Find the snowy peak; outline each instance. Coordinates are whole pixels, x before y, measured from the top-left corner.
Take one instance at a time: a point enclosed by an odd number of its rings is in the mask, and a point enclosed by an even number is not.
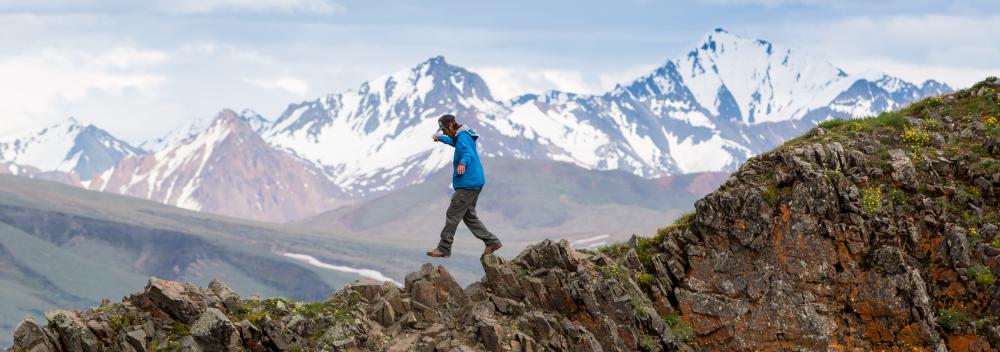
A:
[[[0,138],[0,161],[35,167],[42,171],[75,172],[81,179],[86,180],[111,167],[120,159],[126,156],[140,154],[140,150],[117,138],[105,131],[92,125],[84,125],[71,117],[61,122],[47,127],[17,135]]]
[[[720,28],[709,33],[683,57],[676,60],[684,83],[692,92],[697,100],[712,114],[746,123],[772,122],[799,118],[810,108],[833,100],[828,90],[848,75],[822,58],[764,40],[744,38]]]
[[[153,152],[159,151],[171,146],[180,144],[193,137],[200,134],[210,127],[215,120],[203,117],[191,120],[179,127],[172,130],[162,137],[148,140],[140,144],[140,148]],[[236,115],[239,120],[255,132],[262,133],[271,126],[271,122],[256,112],[250,109],[245,109],[237,115],[235,112],[229,109],[225,109],[226,114]]]
[[[438,56],[391,74],[384,75],[362,84],[358,88],[289,106],[264,135],[265,139],[274,146],[288,151],[321,167],[337,184],[346,189],[389,190],[397,185],[422,181],[424,176],[446,164],[445,150],[438,148],[429,138],[437,128],[436,118],[447,113],[455,114],[477,129],[484,126],[477,123],[507,114],[506,108],[493,99],[485,82],[480,76],[463,68],[449,64],[443,57]],[[432,156],[433,162],[423,165],[418,161]]]
[[[241,121],[249,126],[253,130],[259,133],[265,130],[270,127],[271,121],[265,118],[255,111],[250,109],[244,109],[239,115]]]

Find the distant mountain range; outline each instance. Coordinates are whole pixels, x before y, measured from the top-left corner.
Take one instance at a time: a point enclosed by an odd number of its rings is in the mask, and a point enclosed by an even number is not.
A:
[[[37,130],[0,138],[0,161],[26,166],[30,166],[42,171],[55,171],[75,174],[82,179],[88,179],[112,167],[123,157],[142,154],[143,150],[133,147],[127,143],[114,137],[106,131],[91,125],[83,126],[75,118],[70,118],[58,124]]]
[[[504,102],[493,97],[486,82],[478,75],[437,56],[410,68],[363,83],[355,89],[291,105],[272,122],[252,111],[223,111],[215,120],[196,120],[160,138],[132,147],[97,128],[70,121],[42,130],[0,139],[0,162],[8,166],[1,173],[43,176],[91,189],[129,195],[196,210],[278,222],[301,219],[343,205],[368,201],[388,192],[424,182],[431,175],[451,163],[451,149],[429,141],[439,115],[450,112],[480,133],[481,152],[488,157],[567,162],[587,170],[621,170],[645,178],[705,172],[729,172],[753,155],[769,150],[826,119],[867,116],[900,107],[914,100],[951,91],[947,85],[931,80],[917,84],[879,73],[849,74],[817,56],[766,41],[744,38],[718,28],[706,34],[691,50],[637,79],[598,96],[552,91],[542,94],[528,94]]]

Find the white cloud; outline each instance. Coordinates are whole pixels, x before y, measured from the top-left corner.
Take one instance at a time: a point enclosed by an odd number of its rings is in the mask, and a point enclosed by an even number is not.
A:
[[[878,71],[915,81],[931,78],[947,83],[957,88],[964,87],[1000,70],[1000,47],[996,46],[996,33],[1000,33],[1000,16],[917,15],[875,16],[850,17],[827,22],[789,23],[784,25],[758,28],[761,36],[772,38],[775,42],[792,44],[825,57],[848,72]]]
[[[114,47],[106,50],[92,51],[48,48],[24,53],[0,59],[0,98],[0,109],[3,113],[4,124],[0,128],[0,133],[7,133],[37,126],[39,122],[65,118],[57,115],[56,105],[81,101],[94,93],[117,95],[134,92],[143,95],[152,95],[166,81],[166,77],[148,69],[169,60],[169,56],[162,52],[131,47]]]
[[[587,80],[580,71],[561,69],[537,69],[509,67],[478,67],[470,69],[481,76],[487,82],[494,97],[503,100],[512,98],[525,93],[540,93],[550,90],[557,90],[566,92],[590,94],[600,92],[600,87]]]
[[[601,87],[605,90],[612,90],[616,85],[620,84],[625,85],[645,75],[649,74],[658,67],[658,65],[652,64],[645,64],[641,65],[636,65],[619,71],[600,74],[599,78]]]
[[[277,78],[266,79],[258,78],[244,78],[244,82],[262,88],[267,89],[280,90],[301,96],[303,96],[309,92],[309,85],[303,80],[292,77],[281,77]]]
[[[163,5],[162,9],[169,12],[202,14],[220,11],[241,11],[258,12],[275,11],[287,13],[309,13],[326,15],[342,13],[347,10],[341,5],[327,0],[180,0],[169,2]]]

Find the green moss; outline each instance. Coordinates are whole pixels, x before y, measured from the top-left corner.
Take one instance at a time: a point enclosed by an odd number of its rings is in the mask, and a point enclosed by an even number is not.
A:
[[[996,236],[993,240],[990,246],[996,249],[1000,249],[1000,236]]]
[[[780,197],[780,192],[775,184],[768,184],[765,189],[762,195],[768,203],[773,206],[776,205]]]
[[[995,284],[995,277],[991,270],[987,267],[981,264],[975,264],[967,269],[966,274],[975,281],[978,285],[989,286]]]
[[[641,274],[637,275],[637,280],[641,287],[650,287],[654,281],[655,280],[655,276],[651,274],[647,273],[639,273]]]
[[[652,256],[657,252],[658,245],[653,238],[637,237],[636,246],[636,253],[641,264],[648,270],[652,270],[653,266]]]
[[[173,334],[181,337],[190,335],[190,330],[188,326],[188,325],[178,321],[174,321],[173,326]]]

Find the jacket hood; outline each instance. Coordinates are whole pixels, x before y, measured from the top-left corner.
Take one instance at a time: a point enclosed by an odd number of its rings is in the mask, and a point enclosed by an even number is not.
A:
[[[456,134],[456,136],[460,133],[464,132],[468,132],[474,141],[478,140],[479,136],[477,132],[473,129],[470,127],[466,126],[461,126]]]

